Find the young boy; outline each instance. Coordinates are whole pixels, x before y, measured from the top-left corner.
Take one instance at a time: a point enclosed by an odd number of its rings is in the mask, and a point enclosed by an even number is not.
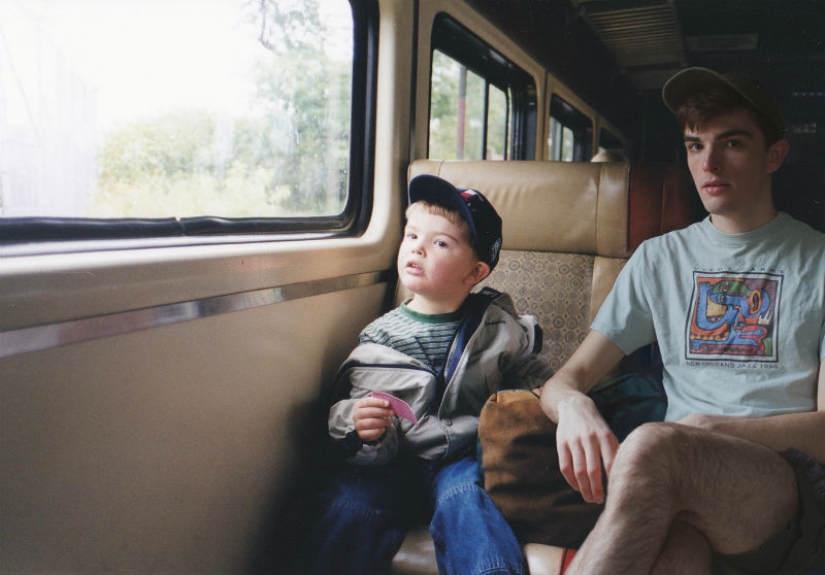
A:
[[[397,261],[400,283],[413,294],[412,298],[367,326],[360,335],[360,343],[336,375],[333,404],[329,413],[329,433],[346,460],[323,495],[324,510],[311,538],[312,572],[387,573],[408,528],[428,516],[440,573],[528,573],[521,547],[500,512],[485,493],[475,455],[478,417],[487,397],[503,388],[531,389],[541,384],[550,371],[536,356],[541,344],[540,331],[533,317],[516,315],[510,297],[491,290],[471,294],[471,290],[496,266],[501,245],[501,219],[488,201],[476,190],[459,190],[440,178],[423,174],[410,181],[406,228]]]

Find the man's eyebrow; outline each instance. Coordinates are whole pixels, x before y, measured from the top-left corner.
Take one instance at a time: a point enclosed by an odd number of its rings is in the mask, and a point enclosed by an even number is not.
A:
[[[733,137],[742,136],[750,138],[754,137],[751,131],[744,129],[733,129],[719,134],[714,137],[715,140],[721,140]],[[697,142],[701,141],[700,137],[693,135],[687,134],[683,137],[685,142]]]

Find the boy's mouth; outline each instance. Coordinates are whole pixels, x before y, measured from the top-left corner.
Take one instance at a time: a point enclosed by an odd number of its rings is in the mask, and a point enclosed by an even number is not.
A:
[[[419,272],[423,269],[422,266],[417,263],[412,261],[408,261],[404,266],[406,270],[409,270],[415,272]]]

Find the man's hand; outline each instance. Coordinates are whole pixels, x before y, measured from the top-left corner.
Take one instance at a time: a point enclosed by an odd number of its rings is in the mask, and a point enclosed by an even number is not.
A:
[[[382,437],[386,430],[392,423],[393,410],[387,400],[377,398],[370,395],[359,400],[355,405],[353,412],[353,419],[355,430],[362,441],[373,441]]]
[[[604,495],[603,468],[609,475],[619,444],[618,440],[602,417],[589,397],[580,395],[563,400],[558,406],[559,420],[557,431],[557,447],[561,472],[569,484],[581,494],[585,501],[593,503],[603,503]]]
[[[561,472],[571,487],[580,492],[585,501],[599,503],[604,502],[603,470],[609,474],[619,445],[618,440],[596,408],[595,403],[586,394],[616,366],[624,356],[624,352],[608,338],[598,332],[591,330],[572,356],[552,378],[546,382],[541,391],[542,408],[547,416],[557,424],[557,447]]]

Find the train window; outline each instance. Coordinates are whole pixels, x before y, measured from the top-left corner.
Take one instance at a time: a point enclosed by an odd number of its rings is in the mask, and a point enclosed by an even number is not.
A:
[[[600,128],[599,133],[599,147],[602,149],[611,150],[620,150],[624,147],[621,139],[605,128]]]
[[[592,155],[592,137],[593,133],[592,122],[587,116],[559,97],[554,95],[551,100],[549,126],[548,149],[547,160],[566,161],[588,161]]]
[[[432,63],[432,85],[429,132],[429,157],[444,159],[507,159],[508,96],[505,92],[490,84],[481,77],[439,51],[434,51]]]
[[[536,103],[535,84],[532,77],[446,15],[440,14],[434,23],[430,86],[429,158],[466,160],[477,159],[499,160],[532,158],[535,150],[535,115]]]
[[[363,161],[369,110],[366,82],[372,39],[367,31],[376,3],[341,0],[228,0],[157,2],[138,0],[91,2],[80,0],[33,0],[0,4],[3,40],[0,51],[0,240],[242,233],[293,230],[342,230],[352,225],[362,201]]]

